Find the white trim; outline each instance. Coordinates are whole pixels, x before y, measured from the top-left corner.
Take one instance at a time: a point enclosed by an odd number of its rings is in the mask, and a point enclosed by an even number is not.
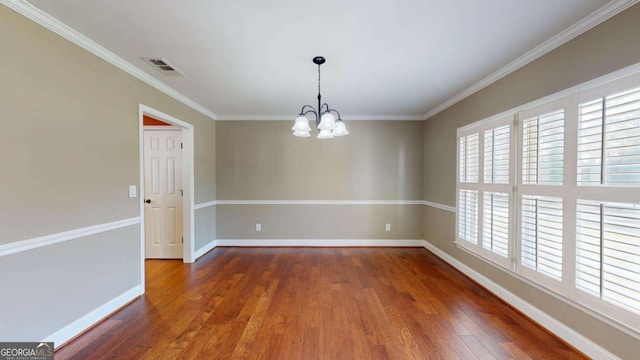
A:
[[[640,0],[613,0],[581,20],[562,31],[490,75],[484,78],[426,113],[422,118],[426,120],[441,112],[460,101],[494,83],[564,44],[605,21],[639,2]]]
[[[457,211],[456,207],[442,204],[437,203],[428,201],[423,201],[423,205],[432,207],[451,212],[456,213]]]
[[[216,246],[243,247],[424,247],[424,241],[415,239],[216,239]]]
[[[161,81],[157,79],[85,36],[25,0],[0,0],[0,3],[77,45],[113,65],[158,90],[206,116],[214,120],[216,119],[216,114],[177,91]]]
[[[491,292],[496,296],[508,303],[545,328],[591,358],[598,359],[620,359],[608,351],[576,331],[512,293],[478,272],[467,266],[453,257],[436,247],[427,241],[424,241],[424,247],[431,252]]]
[[[212,241],[201,248],[195,251],[194,256],[194,261],[196,261],[210,251],[216,248],[217,244],[216,240],[212,240]]]
[[[215,201],[211,201],[194,205],[194,210],[197,210],[213,206],[217,205],[217,201],[213,200]]]
[[[217,200],[196,205],[194,209],[198,209],[215,205],[422,205],[434,207],[443,210],[455,213],[457,207],[437,203],[423,200]]]
[[[294,121],[296,116],[295,112],[284,115],[217,115],[216,120],[219,121]],[[347,123],[350,121],[424,121],[424,117],[416,115],[344,115],[343,120]]]
[[[55,342],[57,348],[85,331],[125,305],[140,296],[141,292],[140,286],[135,286],[81,317],[59,330],[41,340],[44,342]]]
[[[178,131],[182,130],[182,129],[176,126],[153,125],[143,125],[143,130],[146,131]]]
[[[0,257],[14,254],[47,246],[100,233],[138,224],[140,223],[140,217],[126,219],[107,223],[85,227],[68,231],[46,235],[30,239],[0,245]]]
[[[140,192],[140,202],[139,200],[141,224],[140,228],[141,264],[141,288],[143,292],[145,288],[145,232],[144,203],[144,133],[143,116],[148,115],[161,121],[169,123],[178,127],[182,130],[183,140],[182,174],[183,200],[183,237],[184,241],[183,252],[183,262],[187,263],[191,263],[195,261],[194,253],[195,241],[194,179],[194,128],[191,124],[143,104],[139,104],[138,116],[139,118],[139,166]]]
[[[422,205],[425,203],[421,200],[217,200],[215,205]]]

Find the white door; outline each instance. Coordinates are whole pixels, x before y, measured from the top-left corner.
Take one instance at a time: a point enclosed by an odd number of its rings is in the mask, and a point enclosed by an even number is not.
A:
[[[182,239],[183,235],[182,176],[181,161],[182,130],[144,130],[144,156],[145,230],[146,258],[160,258],[183,259],[183,246]]]

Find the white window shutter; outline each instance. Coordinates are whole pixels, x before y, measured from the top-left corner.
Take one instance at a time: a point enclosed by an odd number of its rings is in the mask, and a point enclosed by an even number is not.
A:
[[[522,234],[521,255],[521,264],[543,275],[559,281],[562,279],[563,248],[563,204],[561,198],[538,196],[522,195],[522,209],[521,230]]]
[[[564,163],[564,109],[562,109],[541,115],[524,119],[522,123],[523,138],[522,142],[522,157],[523,167],[522,180],[523,184],[558,185],[563,185]]]

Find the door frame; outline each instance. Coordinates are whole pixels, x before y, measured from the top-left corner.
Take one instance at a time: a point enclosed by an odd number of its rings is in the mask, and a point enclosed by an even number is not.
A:
[[[143,116],[146,115],[174,126],[182,130],[182,140],[183,144],[182,161],[183,212],[183,235],[184,239],[183,250],[183,263],[194,263],[195,255],[194,234],[195,236],[194,197],[194,130],[193,125],[145,105],[140,103],[139,106],[139,123],[138,127],[139,137],[139,183],[140,233],[141,295],[145,290],[145,226],[144,187],[144,131]]]

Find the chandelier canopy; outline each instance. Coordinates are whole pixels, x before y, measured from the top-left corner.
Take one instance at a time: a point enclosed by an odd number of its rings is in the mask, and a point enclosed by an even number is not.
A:
[[[338,111],[329,107],[328,103],[322,103],[321,96],[321,65],[325,63],[326,59],[320,55],[313,58],[313,63],[318,64],[318,84],[317,109],[310,105],[304,105],[298,115],[292,128],[294,136],[303,137],[309,137],[312,129],[309,124],[308,114],[315,114],[315,125],[319,132],[317,136],[318,139],[329,139],[338,136],[344,136],[349,134],[343,121]],[[337,120],[336,117],[332,113],[337,114]]]

